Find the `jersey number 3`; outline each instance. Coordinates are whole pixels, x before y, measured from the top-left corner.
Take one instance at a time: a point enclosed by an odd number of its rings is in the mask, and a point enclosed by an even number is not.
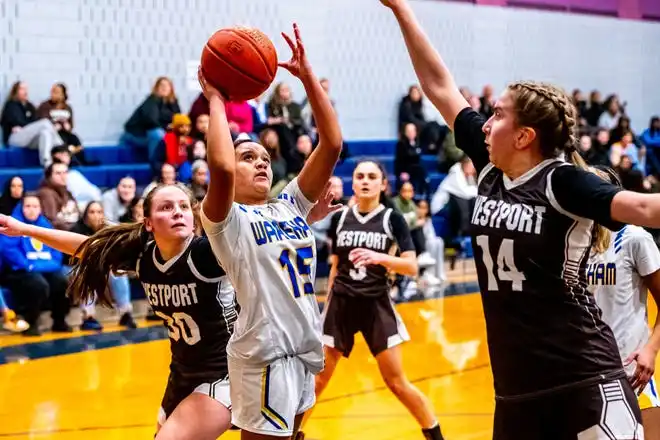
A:
[[[489,243],[489,237],[485,235],[476,236],[477,245],[483,250],[483,259],[488,275],[488,291],[499,291],[498,277],[500,281],[512,281],[512,291],[522,291],[522,284],[526,279],[523,273],[516,268],[514,258],[514,243],[512,239],[503,239],[497,256],[497,278],[495,277],[494,270],[494,263],[490,252]]]
[[[172,340],[177,341],[182,337],[188,345],[194,345],[201,340],[199,328],[190,315],[180,312],[173,313],[171,317],[168,316],[158,311],[153,312],[165,321],[168,328],[168,335]]]
[[[314,257],[312,246],[299,248],[294,251],[287,249],[283,250],[280,256],[279,261],[283,269],[286,269],[290,278],[293,291],[293,296],[298,299],[301,295],[301,288],[300,284],[302,284],[302,291],[306,294],[314,294],[314,287],[311,281],[311,267]]]

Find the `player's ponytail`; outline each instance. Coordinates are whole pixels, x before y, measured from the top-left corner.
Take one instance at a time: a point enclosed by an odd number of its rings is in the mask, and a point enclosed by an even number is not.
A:
[[[69,294],[76,303],[85,304],[96,301],[101,304],[112,307],[113,303],[113,298],[107,287],[109,275],[122,269],[132,268],[136,266],[137,260],[144,248],[150,235],[145,229],[144,222],[128,224],[120,224],[102,229],[82,243],[76,252],[77,258],[71,274],[69,286]]]

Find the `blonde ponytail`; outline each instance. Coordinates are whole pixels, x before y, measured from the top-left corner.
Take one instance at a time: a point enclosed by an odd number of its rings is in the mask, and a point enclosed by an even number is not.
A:
[[[592,243],[592,251],[597,254],[602,254],[609,248],[612,234],[610,230],[600,225],[596,224],[596,228],[594,232]],[[571,156],[572,161],[577,165],[597,175],[606,181],[610,181],[609,176],[605,172],[593,167],[588,167],[584,161],[578,153],[575,150]],[[579,157],[578,162],[574,161],[574,154]],[[579,163],[580,162],[585,166],[580,166]]]

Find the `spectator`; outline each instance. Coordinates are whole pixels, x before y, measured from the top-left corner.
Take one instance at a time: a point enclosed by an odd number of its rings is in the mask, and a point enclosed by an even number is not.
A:
[[[193,176],[192,166],[195,161],[200,160],[205,161],[206,157],[206,145],[201,141],[196,141],[193,145],[188,151],[188,160],[179,167],[178,172],[179,176],[179,180],[186,183],[190,182]]]
[[[45,170],[45,178],[42,182],[38,191],[38,195],[41,202],[41,207],[43,214],[52,224],[57,229],[68,231],[80,219],[80,212],[76,201],[72,194],[67,190],[68,166],[63,163],[53,163]]]
[[[225,104],[227,119],[231,131],[237,134],[244,133],[251,134],[254,130],[253,113],[252,108],[247,101],[237,102],[233,102],[227,101]]]
[[[597,130],[595,140],[592,140],[592,145],[591,150],[592,152],[590,165],[596,165],[611,166],[610,159],[610,131],[602,128]]]
[[[586,120],[588,125],[592,127],[598,127],[598,121],[604,110],[604,108],[600,94],[597,90],[593,90],[590,95],[588,108],[586,111]]]
[[[136,196],[130,203],[124,215],[121,216],[119,220],[120,223],[138,223],[144,221],[144,214],[143,205],[144,199]]]
[[[393,198],[393,203],[397,211],[401,213],[406,221],[412,237],[418,257],[418,264],[422,267],[433,266],[437,262],[426,252],[424,232],[422,228],[423,224],[417,217],[417,208],[414,199],[414,188],[410,182],[404,182],[400,188],[399,195]]]
[[[291,156],[295,148],[296,141],[300,135],[306,133],[302,118],[302,111],[299,105],[293,101],[290,87],[284,83],[278,83],[275,88],[268,106],[268,118],[267,123],[269,127],[274,129],[278,134],[283,155],[289,164]]]
[[[207,163],[203,160],[196,160],[192,165],[192,180],[190,186],[193,194],[196,199],[201,202],[206,194],[208,190],[209,171]]]
[[[310,136],[315,144],[318,138],[316,123],[313,116],[310,104],[306,96],[305,99],[301,102],[302,114],[304,125],[310,129]],[[323,78],[319,81],[321,86],[324,90],[329,97],[330,95],[330,82],[327,78]],[[333,108],[337,108],[336,107],[334,100],[330,100]]]
[[[579,118],[578,123],[579,127],[585,127],[587,124],[586,115],[587,117],[587,103],[580,89],[574,89],[572,95],[572,101],[576,108],[578,112],[578,116]]]
[[[181,112],[177,97],[171,80],[166,77],[159,77],[155,83],[150,94],[133,113],[125,125],[124,140],[128,143],[140,146],[147,146],[149,162],[153,162],[158,146],[165,135],[166,131],[172,120],[174,115]]]
[[[72,155],[72,163],[83,165],[88,164],[85,158],[82,144],[78,136],[73,133],[74,122],[73,117],[73,111],[71,107],[68,103],[68,95],[66,85],[62,83],[57,83],[52,86],[51,91],[50,99],[41,103],[37,110],[37,117],[41,119],[47,119],[52,122],[63,142],[69,149]]]
[[[198,118],[202,115],[210,115],[210,110],[209,103],[203,93],[201,92],[192,104],[188,116],[196,127]]]
[[[201,141],[205,143],[208,130],[209,122],[209,114],[202,114],[198,116],[196,120],[191,119],[193,122],[194,127],[191,133],[191,137],[195,140]]]
[[[258,97],[247,102],[252,107],[253,121],[253,129],[255,133],[261,133],[261,132],[267,124],[268,120],[268,109],[267,104],[264,100],[264,94]]]
[[[487,119],[491,117],[494,112],[493,108],[496,100],[493,93],[493,89],[491,85],[486,85],[483,89],[481,98],[479,98],[479,102],[480,106],[478,111]]]
[[[449,226],[446,234],[443,238],[447,247],[458,248],[459,244],[457,239],[466,236],[469,229],[471,216],[477,194],[476,171],[469,157],[465,156],[461,161],[452,166],[446,178],[442,181],[431,200],[431,213],[436,214],[445,209]]]
[[[127,176],[121,179],[116,187],[105,192],[102,197],[102,212],[104,215],[104,219],[110,222],[118,222],[121,216],[123,216],[127,211],[131,202],[136,196],[136,183],[134,178]],[[91,202],[85,209],[87,212],[90,208]],[[83,217],[83,222],[87,221]]]
[[[648,129],[644,130],[640,138],[642,145],[646,147],[649,170],[651,174],[656,175],[660,174],[660,119],[657,115],[651,118]]]
[[[442,284],[446,279],[444,268],[444,240],[436,234],[430,215],[428,202],[422,199],[417,205],[417,218],[423,232],[426,249],[431,259],[435,260],[435,263],[425,271],[421,279],[426,281],[429,285],[434,286]]]
[[[418,141],[417,129],[414,123],[407,123],[403,128],[400,138],[396,146],[394,165],[394,170],[397,180],[398,187],[404,182],[410,181],[416,191],[420,194],[426,194],[427,190],[426,179],[426,172],[421,164],[422,149]]]
[[[4,190],[0,198],[0,214],[9,215],[13,213],[14,209],[22,199],[24,190],[24,184],[22,178],[19,176],[14,176],[6,181]]]
[[[102,192],[97,186],[92,183],[78,170],[69,168],[67,175],[67,188],[79,205],[79,210],[83,210],[86,205],[92,201],[100,201],[102,197]],[[63,145],[55,147],[51,150],[52,162],[65,164],[69,167],[72,160],[72,154],[67,146]]]
[[[294,150],[291,154],[287,169],[289,174],[297,175],[302,169],[306,161],[313,151],[313,144],[309,135],[304,134],[299,136],[296,142],[296,146]]]
[[[150,183],[144,190],[142,196],[144,197],[154,188],[158,185],[162,183],[168,185],[175,184],[177,181],[176,176],[176,169],[171,165],[166,163],[162,165],[158,178]]]
[[[622,114],[617,95],[610,95],[607,99],[604,105],[605,110],[600,116],[598,120],[598,128],[604,128],[610,130],[616,127],[620,118]]]
[[[436,121],[426,121],[423,109],[423,99],[421,90],[418,85],[414,85],[409,88],[408,94],[402,99],[399,106],[399,122],[398,129],[401,130],[409,123],[414,124],[417,129],[420,147],[427,153],[432,154],[437,154],[448,131],[447,127],[441,127]],[[421,189],[417,188],[418,192]]]
[[[108,289],[109,288],[115,300],[116,307],[120,315],[119,325],[132,329],[137,327],[132,316],[131,291],[129,279],[127,275],[110,273]],[[105,219],[103,207],[99,202],[91,202],[86,207],[81,218],[72,228],[72,232],[87,236],[93,235],[105,226]],[[99,321],[95,318],[95,303],[81,305],[83,316],[83,321],[80,328],[82,330],[91,330],[100,331],[104,328]],[[73,258],[69,257],[65,270],[69,272],[74,263]]]
[[[580,138],[578,151],[587,164],[592,164],[592,157],[594,153],[592,146],[592,138],[588,135],[584,134]]]
[[[171,130],[167,132],[157,148],[156,158],[152,162],[152,167],[154,174],[159,170],[163,163],[167,163],[177,168],[188,160],[189,150],[193,144],[193,140],[189,135],[191,128],[191,122],[189,117],[184,114],[174,114],[171,124]]]
[[[70,303],[66,296],[67,280],[63,272],[62,259],[62,253],[32,238],[25,236],[16,237],[2,236],[0,240],[0,254],[2,258],[4,271],[2,279],[5,286],[15,293],[14,298],[17,304],[16,309],[25,319],[30,327],[24,334],[31,336],[41,335],[38,324],[38,319],[45,304],[50,299],[53,324],[51,329],[55,332],[70,332],[71,328],[65,320],[70,308]],[[53,228],[51,224],[42,214],[39,198],[31,193],[27,193],[16,207],[12,215],[16,220],[46,228]]]
[[[40,161],[43,166],[49,165],[51,158],[51,149],[55,146],[63,143],[53,123],[46,119],[38,120],[35,107],[28,99],[28,92],[27,85],[20,81],[13,84],[0,116],[0,125],[3,131],[3,141],[6,146],[12,146],[34,148],[38,148]]]
[[[640,144],[635,135],[631,127],[630,122],[630,118],[622,114],[619,119],[615,128],[610,131],[610,145],[620,141],[625,133],[630,132],[632,136],[632,140],[635,145],[640,146]]]
[[[634,168],[632,159],[628,156],[624,154],[620,158],[618,165],[613,168],[617,171],[623,186],[626,190],[637,192],[647,192],[648,181],[645,181],[644,177],[641,171],[635,168]]]
[[[618,167],[623,155],[628,156],[632,162],[633,168],[638,170],[644,174],[645,172],[645,148],[638,148],[633,142],[633,136],[632,132],[628,131],[623,134],[623,135],[620,141],[613,144],[610,149],[610,161],[613,167]]]
[[[267,128],[260,133],[260,143],[263,145],[270,155],[271,159],[271,170],[273,174],[271,194],[273,196],[277,196],[288,182],[287,175],[287,165],[286,161],[282,155],[279,141],[279,137],[276,131],[270,128]]]

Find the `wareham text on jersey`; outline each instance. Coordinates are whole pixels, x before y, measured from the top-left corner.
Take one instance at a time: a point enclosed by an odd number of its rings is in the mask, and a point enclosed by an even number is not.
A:
[[[471,223],[478,226],[494,228],[506,228],[506,230],[530,233],[537,235],[541,234],[544,214],[547,208],[543,206],[536,206],[522,203],[512,204],[499,200],[495,200],[479,195],[476,200]]]
[[[351,247],[360,248],[365,247],[369,249],[385,252],[387,251],[387,242],[388,238],[387,234],[379,232],[355,231],[347,231],[341,230],[337,236],[337,247]]]
[[[269,243],[276,241],[289,240],[299,240],[304,239],[311,235],[311,231],[305,220],[301,216],[297,216],[292,219],[284,221],[277,221],[265,218],[251,222],[251,228],[256,244],[260,246]],[[254,209],[253,212],[258,215],[263,216],[259,209]],[[241,206],[241,209],[247,212],[247,209]]]
[[[603,262],[599,263],[589,263],[586,269],[587,283],[590,285],[616,285],[616,264],[613,262]]]
[[[178,284],[154,284],[142,282],[145,293],[150,304],[154,306],[167,307],[182,307],[194,305],[198,303],[198,299],[196,291],[197,287],[196,283]]]

